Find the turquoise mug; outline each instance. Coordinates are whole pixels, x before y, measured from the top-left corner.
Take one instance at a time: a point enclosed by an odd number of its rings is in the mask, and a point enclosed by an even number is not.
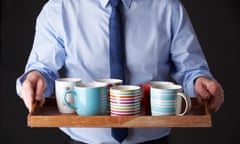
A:
[[[69,107],[75,110],[77,114],[82,116],[97,115],[102,115],[107,113],[107,99],[108,101],[107,86],[104,84],[88,83],[86,84],[80,84],[76,86],[75,86],[73,90],[69,90],[64,93],[64,103]],[[69,94],[73,95],[74,99],[74,104],[72,104],[67,101],[67,96],[68,98]]]

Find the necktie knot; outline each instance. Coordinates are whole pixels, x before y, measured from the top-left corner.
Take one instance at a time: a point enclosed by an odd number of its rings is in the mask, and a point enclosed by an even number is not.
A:
[[[120,0],[110,0],[110,2],[111,6],[115,8],[118,7],[118,6],[120,2]]]

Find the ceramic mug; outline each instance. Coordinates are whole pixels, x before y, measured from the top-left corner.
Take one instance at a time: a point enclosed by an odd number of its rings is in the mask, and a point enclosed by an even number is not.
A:
[[[123,116],[136,115],[140,115],[141,110],[141,106],[142,96],[141,87],[133,85],[120,85],[118,86],[114,86],[110,88],[110,110],[111,116]]]
[[[151,114],[150,105],[150,89],[151,85],[161,86],[166,85],[174,84],[173,82],[167,81],[150,81],[148,82],[144,82],[142,85],[143,100],[142,105],[143,111],[145,115],[149,115]]]
[[[79,78],[60,78],[55,80],[55,92],[57,105],[59,112],[64,113],[74,113],[74,110],[70,108],[64,104],[63,96],[66,91],[68,90],[72,90],[76,85],[81,84],[82,80]],[[67,101],[72,104],[73,102],[73,98],[72,96],[68,96]]]
[[[98,79],[94,80],[94,83],[105,84],[107,85],[108,97],[108,113],[110,113],[110,88],[113,86],[122,85],[123,81],[120,79],[107,78],[105,79]]]
[[[64,95],[64,101],[66,105],[70,108],[74,109],[78,115],[84,116],[95,115],[103,115],[107,113],[107,88],[105,84],[88,83],[86,84],[82,84],[75,86],[73,90],[66,91]],[[72,94],[74,97],[74,104],[69,103],[67,100],[68,94]]]
[[[154,116],[175,115],[182,116],[186,114],[189,110],[190,109],[189,104],[190,106],[188,99],[186,95],[180,91],[179,91],[181,87],[178,85],[165,85],[161,86],[157,85],[152,85],[150,89],[150,98],[151,110],[151,114]],[[179,101],[178,97],[182,97],[184,100],[185,104],[185,108],[183,112],[179,112],[177,109],[177,107],[178,103],[182,103],[182,101]]]

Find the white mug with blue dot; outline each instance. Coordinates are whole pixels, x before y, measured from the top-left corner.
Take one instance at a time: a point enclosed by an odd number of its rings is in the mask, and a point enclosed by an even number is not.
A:
[[[58,110],[61,113],[74,113],[74,110],[65,105],[63,99],[63,94],[68,90],[72,90],[74,87],[75,86],[82,83],[82,82],[81,78],[76,78],[70,77],[72,78],[68,77],[70,78],[59,78],[55,80],[55,91],[56,99]],[[73,103],[73,98],[70,94],[67,98],[67,100],[69,103]]]

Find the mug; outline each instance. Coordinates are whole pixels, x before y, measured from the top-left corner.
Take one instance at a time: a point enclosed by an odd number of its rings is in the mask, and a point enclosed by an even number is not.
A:
[[[136,115],[140,115],[141,109],[141,104],[142,96],[141,87],[133,85],[120,85],[118,86],[114,86],[110,88],[110,110],[111,116],[125,116]]]
[[[55,80],[55,89],[56,99],[58,110],[61,113],[74,113],[74,110],[70,108],[64,104],[63,96],[66,91],[68,90],[72,90],[76,85],[81,84],[82,80],[79,78],[60,78]],[[73,103],[73,98],[72,96],[68,96],[67,102],[68,101],[69,103]]]
[[[189,110],[190,109],[189,104],[189,102],[186,95],[183,92],[179,91],[181,87],[182,86],[176,85],[161,85],[163,86],[156,85],[152,85],[150,89],[150,99],[151,109],[151,113],[154,117],[155,116],[176,115],[181,116],[185,115]],[[177,110],[177,107],[178,103],[181,103],[181,101],[179,101],[178,97],[182,97],[184,99],[185,103],[185,108],[183,112],[182,113]]]
[[[150,107],[150,89],[151,85],[155,85],[159,86],[166,85],[174,84],[173,82],[167,81],[148,81],[150,82],[146,82],[142,84],[143,101],[142,104],[143,112],[145,115],[149,115],[151,114]]]
[[[106,84],[108,93],[108,113],[110,113],[110,89],[112,86],[121,85],[122,85],[123,81],[120,79],[107,78],[105,79],[98,79],[94,80],[94,83],[105,84]]]
[[[107,88],[105,84],[88,83],[86,84],[80,84],[74,87],[74,90],[70,90],[65,92],[64,97],[64,103],[70,108],[74,109],[78,115],[84,116],[95,115],[103,115],[107,113]],[[74,104],[69,103],[67,100],[68,94],[70,94],[74,96]]]

